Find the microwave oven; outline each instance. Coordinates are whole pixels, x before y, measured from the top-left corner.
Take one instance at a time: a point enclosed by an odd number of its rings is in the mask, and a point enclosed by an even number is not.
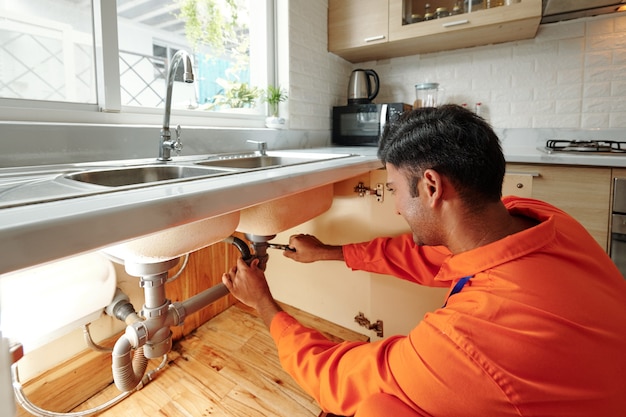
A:
[[[343,106],[333,107],[332,128],[332,144],[348,146],[378,146],[379,139],[387,123],[394,121],[400,114],[412,108],[410,105],[402,103],[387,103],[383,104],[358,104]]]

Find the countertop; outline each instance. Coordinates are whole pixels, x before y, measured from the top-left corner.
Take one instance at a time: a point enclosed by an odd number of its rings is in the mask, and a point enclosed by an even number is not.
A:
[[[298,152],[349,153],[358,156],[279,168],[241,173],[234,175],[163,184],[129,190],[84,195],[79,193],[64,199],[13,205],[2,204],[2,186],[12,174],[19,176],[20,167],[0,169],[0,254],[0,274],[85,252],[96,250],[113,244],[173,227],[236,211],[260,203],[352,177],[380,167],[375,147],[322,147],[310,149],[297,149]],[[507,162],[547,164],[560,164],[578,166],[626,167],[626,156],[548,154],[540,150],[545,143],[545,132],[535,139],[529,136],[529,130],[498,131]],[[49,172],[44,170],[34,177],[43,191],[58,173],[53,166]]]
[[[89,195],[78,194],[59,200],[36,202],[0,208],[0,254],[0,274],[74,255],[99,249],[109,245],[177,226],[232,212],[267,201],[349,178],[380,167],[375,148],[329,147],[296,151],[309,152],[352,154],[356,156],[285,167],[247,172],[231,175],[177,182],[122,191],[100,193]],[[56,175],[53,168],[49,173],[44,170],[40,181],[36,179],[38,187],[47,187]],[[11,168],[17,174],[20,169]]]

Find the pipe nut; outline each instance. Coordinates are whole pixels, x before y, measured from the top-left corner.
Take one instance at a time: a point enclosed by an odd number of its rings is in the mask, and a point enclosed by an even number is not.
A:
[[[169,307],[169,311],[173,313],[175,318],[173,326],[179,326],[183,324],[186,317],[187,316],[185,308],[183,304],[179,302],[174,302],[176,303],[172,303]]]
[[[125,334],[134,349],[139,347],[145,345],[148,338],[148,329],[143,321],[134,323],[126,327]]]

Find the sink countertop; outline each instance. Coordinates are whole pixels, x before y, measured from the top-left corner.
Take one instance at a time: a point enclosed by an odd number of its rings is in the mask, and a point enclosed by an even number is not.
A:
[[[113,244],[173,227],[235,211],[273,199],[353,177],[382,166],[376,156],[376,148],[358,147],[331,147],[311,149],[298,149],[297,152],[316,152],[359,155],[351,158],[341,158],[285,167],[246,172],[218,177],[212,177],[99,194],[78,195],[65,199],[0,208],[0,254],[0,274],[9,272],[77,254],[94,250]],[[42,186],[53,183],[54,174],[44,171],[40,177],[34,176],[28,180],[42,181],[37,185]],[[19,177],[19,169],[11,168],[15,175]]]
[[[360,155],[353,158],[344,158],[274,169],[244,172],[238,174],[157,185],[134,189],[82,196],[78,194],[66,199],[4,208],[0,208],[0,251],[3,255],[0,261],[0,274],[93,250],[169,228],[235,211],[276,198],[346,179],[380,167],[375,147],[324,147],[319,148],[291,150],[300,152],[347,153]],[[568,154],[547,154],[538,149],[544,144],[543,137],[534,140],[525,135],[522,141],[518,133],[510,135],[505,131],[499,133],[507,162],[547,164],[561,164],[579,166],[626,167],[626,156],[616,156]],[[28,176],[28,180],[43,181],[38,185],[45,188],[55,176],[54,167],[51,171]],[[13,177],[20,177],[20,168],[0,169],[0,196],[2,192],[2,185]]]

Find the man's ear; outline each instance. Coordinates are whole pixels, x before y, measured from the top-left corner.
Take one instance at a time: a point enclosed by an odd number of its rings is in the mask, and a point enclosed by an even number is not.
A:
[[[429,200],[430,200],[434,203],[438,202],[441,198],[443,194],[443,184],[442,179],[439,173],[431,169],[426,169],[423,174],[421,184],[422,182],[422,189],[426,194]]]

